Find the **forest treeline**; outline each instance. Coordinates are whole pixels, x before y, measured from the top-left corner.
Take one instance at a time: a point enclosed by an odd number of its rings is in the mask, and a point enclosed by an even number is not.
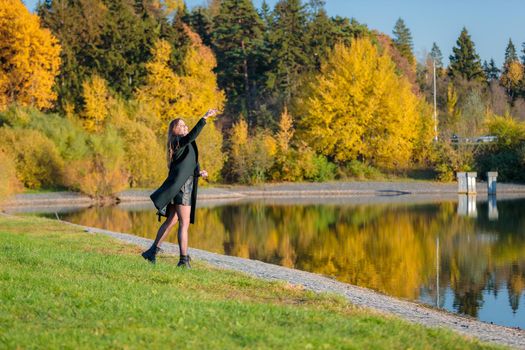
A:
[[[525,164],[525,43],[519,51],[509,39],[502,68],[492,60],[482,62],[466,27],[461,31],[446,67],[440,48],[434,43],[430,53],[415,58],[411,31],[400,17],[390,34],[378,32],[352,18],[328,16],[322,0],[279,0],[272,9],[265,1],[259,9],[249,0],[212,0],[205,6],[188,9],[181,0],[44,0],[32,14],[20,0],[0,0],[0,169],[0,195],[4,196],[22,188],[68,188],[102,198],[129,187],[155,187],[166,177],[166,127],[171,119],[182,116],[190,126],[209,108],[219,108],[222,116],[206,127],[199,141],[202,167],[208,170],[212,182],[254,183],[268,181],[310,181],[424,174],[449,182],[457,170],[499,171],[502,181],[523,181]],[[498,141],[480,144],[454,143],[455,137],[476,137],[484,135],[495,135]],[[434,64],[436,68],[437,124],[432,113]]]

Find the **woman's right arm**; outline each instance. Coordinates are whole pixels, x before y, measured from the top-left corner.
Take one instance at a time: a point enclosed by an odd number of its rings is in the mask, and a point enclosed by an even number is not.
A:
[[[206,120],[205,118],[201,118],[188,134],[180,138],[179,142],[181,147],[182,146],[186,146],[185,145],[190,143],[195,140],[202,130],[204,126],[205,124],[206,126]]]
[[[180,140],[180,145],[183,146],[190,143],[194,141],[200,133],[205,125],[206,125],[206,119],[211,116],[215,115],[218,111],[214,109],[209,109],[206,113],[197,123],[187,135],[183,136]]]

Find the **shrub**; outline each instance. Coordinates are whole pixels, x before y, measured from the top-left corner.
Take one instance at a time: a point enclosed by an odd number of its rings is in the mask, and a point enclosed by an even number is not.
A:
[[[142,124],[130,120],[121,128],[124,150],[124,162],[125,168],[129,176],[129,183],[130,187],[145,187],[157,185],[166,178],[167,170],[167,166],[165,156],[165,150],[158,141],[153,131]]]
[[[353,160],[346,164],[345,170],[346,176],[360,180],[371,179],[378,179],[383,177],[382,173],[376,168],[370,165],[357,160]]]
[[[88,145],[90,149],[90,155],[85,159],[74,161],[64,170],[66,183],[71,187],[98,199],[114,195],[126,187],[128,180],[128,175],[125,170],[124,159],[124,146],[123,141],[115,129],[110,128],[98,135],[90,135],[88,141]]]
[[[18,129],[29,129],[36,130],[42,133],[49,139],[54,142],[62,158],[66,161],[82,159],[88,154],[89,150],[86,143],[88,135],[78,124],[73,121],[55,114],[46,114],[33,108],[27,107],[12,106],[4,112],[0,114],[0,122]]]
[[[448,182],[455,180],[455,173],[459,171],[469,171],[473,169],[474,157],[472,150],[468,148],[459,146],[455,148],[448,142],[441,141],[434,144],[433,157],[432,161],[434,170],[436,171],[436,176],[439,181]]]
[[[309,179],[319,182],[332,180],[335,178],[337,167],[334,163],[329,162],[327,158],[321,155],[316,155],[313,159],[315,170],[315,175]]]
[[[0,130],[0,148],[14,159],[16,168],[17,178],[22,182],[25,187],[33,189],[38,189],[42,187],[55,187],[61,185],[63,167],[64,163],[60,156],[55,144],[39,131],[32,130],[15,129],[3,126]]]
[[[3,174],[0,177],[0,205],[5,201],[12,195],[17,192],[21,189],[21,185],[16,176],[16,169],[14,160],[10,157],[4,152],[0,150],[0,174]]]
[[[525,181],[525,177],[524,173],[525,167],[525,123],[519,122],[509,116],[494,116],[489,117],[486,124],[489,130],[490,134],[497,137],[496,143],[485,145],[479,148],[476,154],[476,160],[477,170],[483,174],[488,171],[498,171],[498,180],[503,181]]]
[[[270,170],[274,163],[277,150],[276,140],[267,132],[261,131],[252,136],[248,135],[248,128],[246,123],[241,117],[240,121],[233,126],[229,142],[229,157],[226,169],[228,170],[227,176],[232,180],[244,183],[258,183],[266,180],[269,176]]]

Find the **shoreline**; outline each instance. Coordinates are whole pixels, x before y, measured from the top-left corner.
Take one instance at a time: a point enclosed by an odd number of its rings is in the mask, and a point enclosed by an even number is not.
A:
[[[341,197],[395,197],[413,195],[423,195],[430,196],[443,195],[450,196],[457,195],[457,183],[443,183],[428,181],[357,181],[353,182],[296,183],[286,183],[264,184],[251,186],[241,185],[219,185],[199,188],[198,201],[209,200],[256,198],[285,197],[308,197],[317,196],[324,197],[328,196]],[[84,205],[101,204],[86,195],[76,192],[64,191],[62,192],[28,193],[17,194],[3,205],[7,207],[30,205],[50,205],[62,203]],[[128,189],[117,194],[118,203],[150,202],[149,196],[155,189]],[[517,184],[497,183],[497,195],[504,197],[521,196],[525,197],[525,184]],[[487,188],[485,182],[477,182],[477,196],[487,196]]]
[[[525,330],[487,323],[469,317],[457,315],[447,311],[434,308],[424,304],[388,296],[372,290],[338,281],[322,275],[271,264],[256,260],[218,254],[190,247],[189,252],[193,257],[221,269],[238,271],[265,280],[286,282],[317,293],[329,293],[343,296],[347,301],[356,306],[370,309],[383,314],[399,317],[408,321],[430,327],[441,327],[453,330],[465,336],[476,338],[480,340],[521,349],[525,349]],[[153,240],[125,233],[117,232],[75,224],[65,221],[57,220],[68,225],[81,228],[88,234],[102,234],[126,243],[136,245],[146,250]],[[164,241],[160,255],[178,255],[178,244]]]

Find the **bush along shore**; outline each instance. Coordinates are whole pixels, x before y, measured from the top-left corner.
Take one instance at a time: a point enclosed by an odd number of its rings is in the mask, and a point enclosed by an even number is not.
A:
[[[156,265],[147,264],[139,255],[141,249],[101,235],[88,235],[79,228],[44,218],[25,218],[2,215],[0,219],[0,281],[0,326],[7,331],[0,334],[0,347],[18,348],[110,348],[209,348],[382,348],[490,349],[499,347],[463,337],[445,329],[428,328],[353,306],[343,299],[334,295],[313,293],[289,284],[264,281],[236,272],[217,269],[197,260],[192,270],[182,270],[176,267],[177,257],[162,255]]]

